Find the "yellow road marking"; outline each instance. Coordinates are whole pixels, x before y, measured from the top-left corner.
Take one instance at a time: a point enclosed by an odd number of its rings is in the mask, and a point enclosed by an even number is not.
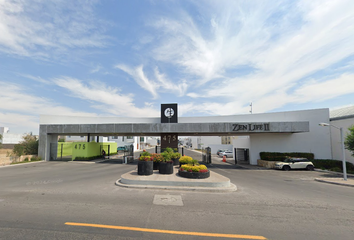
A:
[[[248,239],[263,240],[267,240],[265,237],[261,236],[244,235],[234,234],[228,234],[212,233],[194,232],[178,231],[166,230],[154,229],[144,228],[132,227],[120,226],[106,225],[96,224],[80,223],[66,222],[65,225],[76,226],[93,227],[98,228],[117,229],[121,230],[138,231],[142,232],[161,233],[169,234],[188,235],[196,236],[215,237],[231,238]]]

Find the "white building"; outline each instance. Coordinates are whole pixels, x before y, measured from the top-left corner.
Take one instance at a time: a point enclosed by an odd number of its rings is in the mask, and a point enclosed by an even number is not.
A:
[[[90,140],[88,141],[109,142],[116,142],[118,147],[123,147],[129,145],[133,145],[134,149],[134,151],[141,150],[150,147],[156,146],[158,141],[158,137],[135,136],[111,136],[105,137],[99,136],[98,139],[94,136],[90,136]],[[87,142],[88,140],[88,136],[72,136],[68,135],[70,136],[60,136],[60,139],[65,139],[66,142]]]
[[[24,134],[18,134],[10,133],[10,129],[6,127],[0,127],[0,133],[2,136],[2,140],[0,140],[1,143],[4,144],[17,144],[24,140],[23,139]]]
[[[338,160],[342,160],[342,152],[341,143],[340,130],[336,128],[337,127],[339,128],[343,128],[344,139],[348,132],[349,134],[348,128],[354,125],[354,106],[350,106],[352,107],[349,107],[333,110],[330,113],[330,124],[334,126],[336,126],[334,127],[330,127],[331,148],[332,152],[331,158],[334,159]],[[354,158],[349,150],[345,150],[345,155],[346,161],[350,162],[354,164]]]
[[[252,165],[257,165],[257,160],[260,159],[260,152],[302,152],[313,153],[317,159],[330,159],[332,156],[330,130],[329,128],[319,126],[319,122],[329,122],[329,109],[315,109],[309,110],[282,112],[225,116],[191,117],[179,117],[177,123],[161,123],[161,118],[130,118],[108,117],[104,118],[56,116],[41,116],[40,121],[40,130],[39,155],[44,159],[49,160],[50,152],[50,144],[57,141],[57,136],[62,134],[79,136],[83,135],[92,136],[138,136],[135,149],[141,149],[142,143],[146,144],[145,137],[161,136],[161,134],[166,134],[177,133],[179,137],[185,137],[192,136],[197,141],[193,144],[193,148],[216,144],[221,144],[220,136],[234,136],[232,143],[232,148],[243,148],[248,145],[249,153],[249,163]]]

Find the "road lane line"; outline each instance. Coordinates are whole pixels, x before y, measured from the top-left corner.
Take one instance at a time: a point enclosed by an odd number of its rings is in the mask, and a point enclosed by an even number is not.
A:
[[[265,237],[261,236],[246,235],[232,234],[209,233],[199,232],[192,232],[180,231],[166,230],[154,229],[144,228],[132,227],[120,226],[106,225],[96,224],[80,223],[66,222],[65,225],[75,226],[92,227],[98,228],[115,229],[121,230],[138,231],[142,232],[161,233],[169,234],[186,235],[196,236],[213,237],[233,238],[244,239],[264,240],[268,240]]]

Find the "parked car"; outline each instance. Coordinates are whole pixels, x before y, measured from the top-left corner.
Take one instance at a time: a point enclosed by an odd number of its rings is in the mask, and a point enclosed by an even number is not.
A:
[[[219,153],[220,158],[221,157],[225,156],[226,158],[231,157],[233,157],[233,152],[229,150],[222,152]]]
[[[217,155],[218,155],[222,152],[229,151],[228,149],[220,149],[217,151]]]
[[[291,170],[292,169],[305,169],[311,171],[315,170],[314,169],[314,164],[309,160],[305,158],[288,158],[283,161],[275,163],[275,168],[277,169],[281,169],[287,171]]]
[[[117,149],[117,151],[127,151],[128,150],[127,146],[119,146]]]

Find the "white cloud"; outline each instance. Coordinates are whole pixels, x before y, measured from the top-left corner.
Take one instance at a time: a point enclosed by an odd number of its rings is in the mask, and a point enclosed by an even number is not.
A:
[[[28,93],[30,90],[24,87],[18,85],[5,82],[0,82],[0,87],[1,91],[0,98],[0,109],[8,112],[19,113],[25,113],[31,115],[38,115],[42,114],[55,115],[61,114],[62,115],[69,115],[94,116],[95,114],[76,111],[70,108],[64,107],[50,99],[32,95]]]
[[[123,64],[119,64],[115,66],[115,67],[125,72],[131,76],[137,83],[140,87],[146,90],[152,94],[153,98],[157,98],[158,95],[156,89],[156,84],[155,86],[154,82],[150,81],[144,73],[143,69],[143,65],[141,65],[133,69]]]
[[[40,83],[47,84],[51,84],[51,82],[42,78],[43,77],[38,76],[34,76],[26,74],[17,74],[20,76],[36,81]]]
[[[151,93],[155,100],[158,96],[158,91],[165,92],[167,91],[174,94],[179,96],[183,96],[188,88],[188,83],[184,80],[182,80],[178,83],[172,82],[165,74],[161,73],[157,67],[154,68],[154,75],[153,73],[154,80],[149,79],[144,72],[143,65],[141,65],[133,69],[126,65],[122,64],[117,64],[115,67],[125,72],[131,76],[141,88]]]
[[[77,79],[68,77],[53,78],[53,82],[59,86],[67,90],[71,93],[70,97],[76,97],[91,102],[91,107],[98,109],[101,111],[120,116],[133,117],[155,117],[159,116],[159,112],[154,109],[151,105],[147,105],[143,108],[139,108],[134,105],[133,100],[133,94],[122,94],[120,90],[117,88],[106,86],[106,84],[102,82],[98,81],[91,81],[87,83]]]
[[[34,134],[38,134],[39,130],[39,116],[28,115],[24,114],[8,113],[0,113],[0,126],[2,126],[9,127],[10,131],[10,133],[16,133],[20,134],[21,133],[27,133],[31,132]]]
[[[325,81],[319,82],[313,82],[307,83],[297,89],[294,93],[294,97],[296,102],[310,102],[315,101],[319,102],[337,97],[343,95],[350,94],[354,94],[354,74],[344,74],[336,78]]]
[[[33,95],[30,94],[31,90],[25,87],[10,83],[0,81],[0,87],[1,91],[0,98],[0,119],[0,126],[5,126],[10,127],[12,132],[21,133],[32,131],[34,133],[38,133],[39,125],[39,115],[43,114],[50,115],[90,116],[97,116],[96,114],[79,111],[76,111],[70,108],[62,106],[53,100]]]
[[[99,72],[102,68],[102,66],[100,65],[95,66],[91,71],[90,69],[90,73],[95,73]]]
[[[100,47],[106,46],[107,38],[103,33],[101,21],[97,19],[92,10],[95,1],[34,1],[26,1],[14,0],[16,1],[0,0],[0,52],[23,56],[28,56],[46,59],[53,56],[58,55],[68,54],[68,49],[72,50],[75,48]],[[72,12],[76,14],[66,14]]]
[[[183,96],[187,90],[188,86],[186,80],[180,80],[180,82],[178,83],[173,82],[167,78],[166,74],[164,74],[160,73],[158,68],[157,67],[154,69],[154,73],[157,80],[157,82],[156,84],[158,88],[161,88],[166,91],[173,93],[178,93],[175,95],[182,96]]]
[[[149,24],[162,33],[157,39],[161,39],[152,51],[152,56],[158,61],[176,66],[183,70],[188,76],[189,80],[188,84],[200,86],[193,89],[185,95],[194,98],[195,102],[202,101],[203,109],[187,105],[189,109],[216,114],[223,114],[220,107],[227,107],[231,109],[230,114],[245,112],[247,103],[252,100],[259,112],[269,111],[284,106],[289,103],[303,103],[315,101],[323,101],[337,97],[344,94],[354,94],[354,88],[345,86],[351,86],[350,81],[354,70],[350,62],[345,68],[333,70],[325,77],[318,74],[314,79],[315,83],[307,83],[308,76],[323,71],[353,55],[354,30],[353,26],[354,18],[354,2],[349,0],[335,1],[304,1],[295,2],[280,1],[258,2],[250,2],[210,1],[208,6],[201,4],[197,5],[198,14],[193,16],[181,11],[174,15],[161,18]],[[317,88],[314,94],[302,95],[301,92],[309,93]],[[202,25],[209,21],[208,27]],[[332,80],[327,80],[330,73]],[[237,70],[246,68],[245,72]],[[213,98],[206,102],[205,98]]]

